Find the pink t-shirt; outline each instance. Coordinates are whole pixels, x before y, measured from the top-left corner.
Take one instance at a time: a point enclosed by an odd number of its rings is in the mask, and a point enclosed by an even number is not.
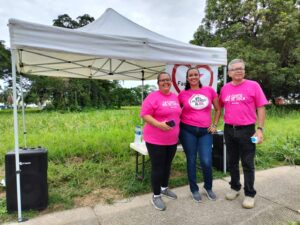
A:
[[[232,82],[225,84],[221,90],[220,97],[220,106],[225,108],[224,117],[224,122],[228,124],[235,125],[248,125],[256,123],[256,108],[269,104],[260,86],[257,82],[249,80],[245,80],[244,82],[236,86],[231,83]]]
[[[203,128],[206,128],[210,126],[212,121],[211,116],[212,102],[217,96],[217,94],[212,87],[205,86],[197,90],[192,90],[190,89],[185,91],[181,91],[178,97],[180,104],[182,107],[181,121],[182,123]]]
[[[149,143],[153,144],[162,145],[172,145],[177,144],[178,140],[181,109],[177,96],[173,92],[166,95],[159,91],[155,91],[148,95],[144,101],[142,105],[140,116],[150,115],[158,121],[163,122],[173,120],[175,121],[175,126],[171,129],[167,131],[164,131],[147,123],[145,124],[144,129],[144,140]]]

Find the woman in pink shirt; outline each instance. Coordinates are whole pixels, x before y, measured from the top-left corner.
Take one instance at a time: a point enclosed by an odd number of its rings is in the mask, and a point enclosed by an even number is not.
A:
[[[161,194],[169,198],[173,199],[177,198],[176,194],[171,191],[168,187],[168,183],[170,174],[171,164],[176,152],[178,140],[181,109],[177,96],[169,91],[172,85],[169,73],[162,72],[164,73],[159,74],[157,80],[159,90],[151,93],[147,96],[142,105],[141,116],[146,123],[144,127],[144,138],[151,162],[151,179],[153,194],[151,201],[155,208],[159,210],[165,210],[166,206],[161,197]]]
[[[217,124],[221,113],[217,94],[213,88],[207,86],[205,87],[201,85],[199,72],[197,68],[191,68],[187,70],[185,91],[180,92],[178,97],[182,110],[180,128],[180,138],[187,160],[187,168],[188,178],[193,201],[201,202],[202,200],[196,178],[196,167],[197,155],[199,156],[204,180],[204,189],[207,195],[210,200],[216,200],[216,196],[212,189],[212,134],[210,133],[216,132]],[[215,110],[214,121],[212,124],[211,112],[213,104]]]

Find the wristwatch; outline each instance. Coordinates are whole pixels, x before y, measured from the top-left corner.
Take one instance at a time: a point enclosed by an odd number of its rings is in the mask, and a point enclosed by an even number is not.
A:
[[[262,131],[263,132],[264,132],[264,128],[262,127],[257,127],[257,129]]]

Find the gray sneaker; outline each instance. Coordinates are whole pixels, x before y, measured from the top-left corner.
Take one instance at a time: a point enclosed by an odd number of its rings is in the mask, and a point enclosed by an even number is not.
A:
[[[177,195],[168,188],[164,189],[166,190],[161,190],[161,194],[169,198],[174,200],[177,199]]]
[[[192,194],[192,198],[194,201],[199,203],[203,201],[202,200],[200,193],[197,191],[198,192],[193,192]]]
[[[166,209],[165,203],[163,201],[161,197],[161,196],[156,197],[152,196],[151,202],[156,209],[162,211]]]
[[[217,197],[216,197],[215,193],[211,190],[206,190],[204,187],[204,189],[209,200],[215,201]]]

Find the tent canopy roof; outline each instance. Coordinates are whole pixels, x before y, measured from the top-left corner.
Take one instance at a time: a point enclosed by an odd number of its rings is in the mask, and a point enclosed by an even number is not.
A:
[[[117,80],[142,80],[142,70],[144,79],[155,79],[158,72],[165,71],[165,64],[190,64],[223,65],[227,65],[227,52],[225,48],[211,48],[201,47],[181,42],[161,35],[151,31],[135,23],[111,9],[107,9],[102,16],[93,22],[83,27],[76,29],[70,29],[43,25],[12,19],[9,20],[11,48],[16,51],[17,69],[19,73],[48,76],[62,77],[85,78]]]

